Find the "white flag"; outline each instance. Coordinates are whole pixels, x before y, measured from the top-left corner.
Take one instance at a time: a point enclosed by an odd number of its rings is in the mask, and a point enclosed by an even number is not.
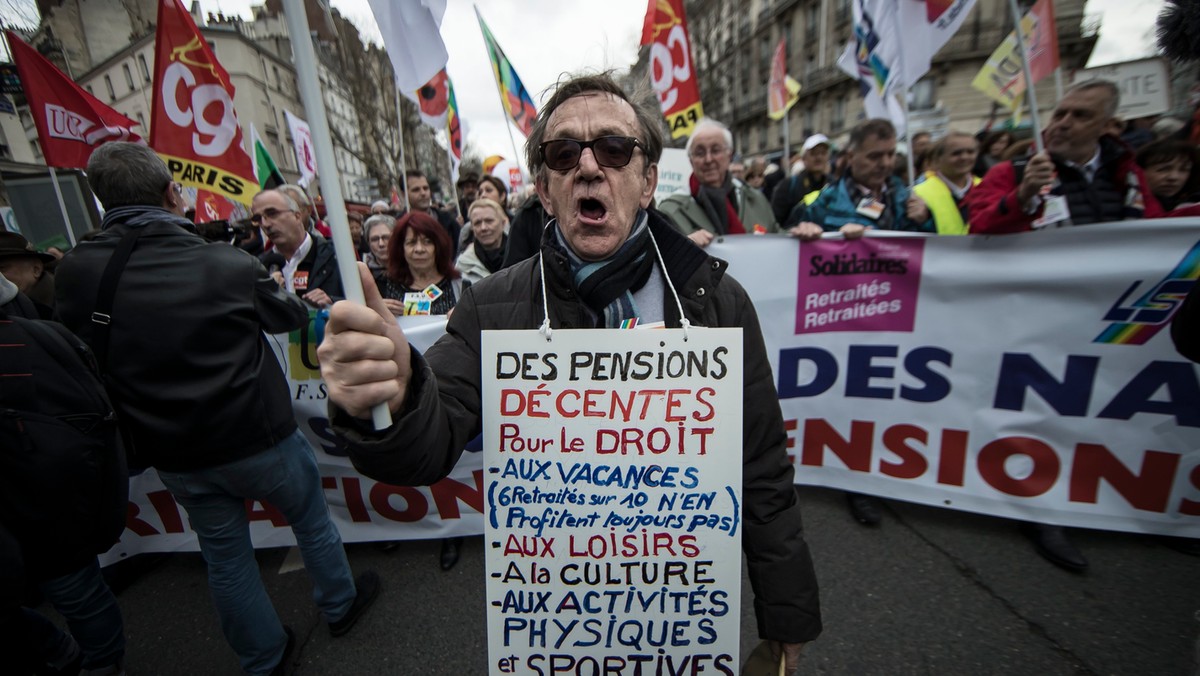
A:
[[[311,131],[306,121],[285,110],[285,115],[292,137],[298,165],[301,176],[297,184],[306,188],[317,175],[317,167]]]
[[[440,34],[440,25],[446,9],[446,0],[368,0],[377,23],[394,70],[397,86],[401,92],[416,92],[447,65],[448,53]]]
[[[895,95],[891,93],[881,95],[868,74],[860,70],[855,41],[851,40],[837,61],[838,67],[859,81],[861,94],[864,100],[864,109],[867,118],[881,118],[890,120],[896,128],[898,137],[904,137],[906,132],[906,119],[901,105]],[[898,95],[906,95],[904,89],[897,89]]]
[[[962,25],[977,0],[898,0],[895,18],[897,25],[893,35],[904,37],[901,58],[901,71],[897,76],[902,86],[909,87],[914,85],[930,70],[932,58],[950,39]]]

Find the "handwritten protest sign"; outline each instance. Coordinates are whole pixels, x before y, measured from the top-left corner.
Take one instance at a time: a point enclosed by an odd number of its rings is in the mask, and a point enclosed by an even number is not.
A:
[[[559,331],[548,342],[538,331],[484,331],[482,353],[484,420],[485,533],[490,669],[492,673],[542,674],[643,673],[735,673],[738,662],[740,592],[742,389],[742,337],[740,329],[693,329],[689,330]]]

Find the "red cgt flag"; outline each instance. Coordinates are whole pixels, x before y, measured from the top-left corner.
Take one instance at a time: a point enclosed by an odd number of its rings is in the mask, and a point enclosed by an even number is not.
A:
[[[109,107],[81,88],[12,31],[5,31],[7,39],[37,129],[39,142],[47,165],[62,168],[85,168],[94,148],[108,141],[143,141],[132,129],[137,123]]]
[[[649,54],[652,86],[658,96],[662,110],[673,138],[690,136],[695,124],[704,116],[693,62],[691,58],[689,38],[683,0],[649,0],[647,13],[644,22],[641,44],[650,46]]]
[[[227,73],[218,62],[189,14],[178,0],[159,0],[154,87],[155,96],[152,112],[150,145],[166,162],[176,180],[184,185],[211,192],[248,206],[258,187],[250,157],[244,148],[242,133],[233,104],[234,88]]]

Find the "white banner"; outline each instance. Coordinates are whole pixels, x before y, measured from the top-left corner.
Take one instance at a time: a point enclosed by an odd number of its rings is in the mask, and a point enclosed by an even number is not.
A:
[[[1200,525],[1200,368],[1175,353],[1166,326],[1200,271],[1200,231],[1194,219],[1095,225],[997,237],[875,237],[855,242],[831,238],[806,245],[781,237],[736,238],[711,246],[711,254],[731,260],[730,272],[748,289],[762,320],[799,481],[955,509],[1072,526],[1199,537]]]
[[[626,673],[656,663],[662,673],[733,672],[738,660],[741,576],[742,330],[697,328],[685,330],[570,330],[554,332],[550,342],[538,331],[484,331],[482,355],[486,504],[486,553],[490,673]]]
[[[297,183],[302,187],[307,187],[317,175],[317,167],[312,135],[307,122],[286,110],[284,112],[292,138],[297,161],[297,166],[301,176]]]
[[[953,509],[1090,528],[1200,537],[1200,368],[1175,353],[1166,327],[1179,302],[1200,275],[1200,227],[1193,218],[1085,226],[994,237],[872,237],[857,243],[832,238],[808,245],[782,236],[732,237],[713,244],[708,251],[731,262],[730,273],[747,288],[757,308],[780,395],[799,483],[834,487]],[[270,338],[287,372],[298,422],[316,449],[330,510],[346,541],[414,539],[483,533],[484,480],[481,453],[467,451],[450,477],[433,487],[401,488],[375,482],[355,473],[328,425],[325,388],[316,366],[316,321],[303,331]],[[197,550],[185,518],[152,470],[131,478],[129,528],[105,562],[139,551]],[[257,547],[291,544],[292,535],[272,509],[252,505],[252,536]],[[408,317],[400,320],[413,345],[423,350],[444,332],[444,317]]]
[[[332,517],[345,542],[427,539],[483,533],[483,474],[480,442],[470,443],[450,476],[429,487],[396,487],[361,476],[354,470],[344,448],[330,428],[327,413],[327,392],[318,370],[316,350],[324,323],[314,316],[304,329],[266,338],[285,369],[298,425],[314,448]],[[198,551],[197,539],[188,525],[185,511],[176,504],[153,468],[130,478],[130,508],[127,526],[120,543],[100,559],[106,565],[134,553],[146,551]],[[256,547],[290,546],[296,541],[281,515],[270,506],[255,502],[249,506],[251,537]],[[403,317],[398,320],[412,344],[419,350],[424,350],[444,333],[445,316]]]

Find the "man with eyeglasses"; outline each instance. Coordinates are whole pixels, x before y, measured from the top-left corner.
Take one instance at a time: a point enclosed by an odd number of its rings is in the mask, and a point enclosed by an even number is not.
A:
[[[764,194],[733,175],[730,170],[732,158],[732,134],[726,126],[708,117],[699,122],[687,142],[686,148],[693,172],[689,179],[690,194],[677,193],[664,199],[658,207],[690,240],[704,248],[717,236],[740,234],[762,234],[780,232],[769,201]]]
[[[203,240],[182,213],[168,166],[149,148],[136,143],[110,142],[95,150],[87,166],[88,183],[106,210],[101,232],[94,240],[80,243],[59,265],[56,307],[64,324],[93,347],[113,404],[126,427],[137,460],[156,468],[164,486],[187,512],[208,569],[209,586],[222,631],[247,674],[283,673],[295,643],[291,631],[282,625],[263,584],[251,544],[246,500],[265,501],[281,512],[292,527],[314,588],[314,598],[335,637],[346,633],[378,594],[379,578],[373,571],[354,579],[338,532],[330,518],[313,449],[297,427],[287,381],[263,334],[293,331],[309,319],[303,302],[278,286],[258,260],[235,246]],[[98,312],[106,278],[116,272],[109,311]]]
[[[610,75],[581,76],[561,84],[540,111],[527,142],[526,155],[540,199],[553,219],[546,227],[540,254],[489,276],[466,291],[449,320],[446,334],[423,355],[412,349],[360,265],[368,307],[346,302],[335,304],[318,354],[330,395],[330,418],[338,434],[348,441],[350,457],[359,471],[377,480],[404,485],[435,483],[453,468],[466,442],[481,432],[481,331],[492,329],[537,329],[546,317],[552,329],[615,328],[628,319],[679,327],[681,321],[670,287],[678,290],[684,313],[694,325],[743,328],[745,347],[743,467],[744,544],[760,636],[787,657],[788,673],[794,673],[803,643],[815,639],[821,631],[817,586],[801,520],[778,399],[754,307],[744,290],[726,272],[727,263],[706,255],[649,206],[654,195],[663,140],[658,105],[635,105]],[[368,422],[371,406],[387,402],[395,424],[379,433]]]
[[[333,244],[317,233],[308,233],[303,211],[294,198],[281,190],[272,189],[260,192],[252,199],[251,222],[262,229],[274,246],[272,251],[264,252],[260,258],[278,284],[317,308],[329,306],[343,296],[341,280],[337,270]]]

